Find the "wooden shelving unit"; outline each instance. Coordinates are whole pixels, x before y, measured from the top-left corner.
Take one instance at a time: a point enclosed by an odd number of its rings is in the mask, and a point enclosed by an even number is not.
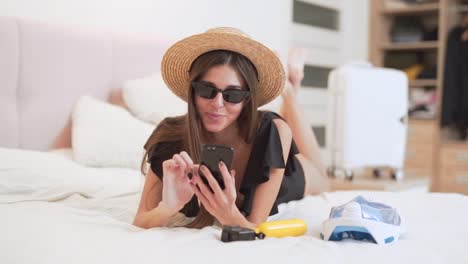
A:
[[[437,13],[439,10],[439,3],[427,3],[423,4],[411,5],[407,4],[406,6],[397,8],[385,8],[380,10],[381,14],[388,15],[416,15],[432,13]]]
[[[440,126],[440,109],[443,81],[446,42],[448,34],[452,28],[460,22],[460,9],[463,0],[441,0],[424,3],[409,4],[395,0],[370,0],[370,60],[374,65],[385,67],[385,58],[391,54],[400,53],[435,54],[437,69],[437,78],[432,79],[410,80],[409,87],[432,87],[438,99],[436,116],[431,119],[425,119],[409,118],[408,127],[408,137],[405,167],[405,174],[413,177],[430,179],[432,191],[450,191],[468,193],[468,143],[444,139]],[[390,34],[394,21],[403,17],[414,19],[430,19],[437,22],[438,34],[438,39],[434,41],[423,41],[403,43],[393,43],[391,39]]]
[[[408,120],[409,120],[412,125],[418,125],[415,123],[419,122],[419,124],[432,124],[436,119],[435,117],[427,118],[411,117],[410,116]]]
[[[438,80],[436,79],[417,79],[415,80],[410,80],[409,82],[409,86],[412,87],[425,87],[429,86],[433,87],[437,86]]]
[[[398,50],[402,51],[409,50],[421,50],[432,49],[436,49],[440,46],[438,41],[425,41],[423,42],[402,43],[388,43],[382,44],[381,48],[388,51],[393,50]]]

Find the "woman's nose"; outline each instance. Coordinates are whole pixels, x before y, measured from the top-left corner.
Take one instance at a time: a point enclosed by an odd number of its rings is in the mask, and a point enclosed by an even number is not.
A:
[[[222,94],[223,93],[218,92],[216,96],[212,99],[212,103],[216,108],[217,109],[224,107],[224,100]]]

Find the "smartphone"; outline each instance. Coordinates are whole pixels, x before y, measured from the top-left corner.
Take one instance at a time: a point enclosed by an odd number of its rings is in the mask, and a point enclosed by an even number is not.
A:
[[[234,153],[234,148],[226,146],[220,145],[210,144],[206,144],[202,146],[201,161],[201,165],[205,165],[210,171],[222,189],[225,189],[224,181],[221,173],[219,169],[219,162],[222,160],[230,171]],[[210,187],[208,182],[200,169],[199,173],[204,183],[209,187]]]

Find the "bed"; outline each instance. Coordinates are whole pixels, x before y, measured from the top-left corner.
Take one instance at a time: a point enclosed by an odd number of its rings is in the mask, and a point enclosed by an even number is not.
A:
[[[221,229],[216,225],[197,230],[180,227],[144,229],[132,225],[144,181],[138,167],[143,139],[152,131],[158,118],[181,110],[169,111],[166,105],[181,105],[176,101],[146,102],[158,111],[159,116],[134,113],[121,105],[124,99],[131,100],[130,96],[119,96],[119,89],[126,85],[153,87],[159,79],[152,74],[158,71],[162,54],[171,42],[167,38],[110,32],[103,29],[93,29],[3,16],[0,20],[0,192],[0,263],[270,263],[468,263],[466,248],[468,241],[468,197],[458,194],[411,191],[394,192],[342,191],[329,192],[280,205],[278,213],[268,220],[302,218],[309,227],[305,236],[226,243],[220,241]],[[347,240],[331,242],[320,239],[323,221],[328,218],[331,207],[343,204],[358,195],[363,195],[397,208],[407,231],[397,242],[384,246],[364,241]],[[154,100],[169,97],[162,88]],[[139,78],[153,76],[151,80]]]

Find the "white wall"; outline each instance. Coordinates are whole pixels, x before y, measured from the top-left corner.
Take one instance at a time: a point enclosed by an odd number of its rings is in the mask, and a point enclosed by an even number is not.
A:
[[[291,23],[291,45],[296,46],[301,46],[307,49],[308,53],[306,60],[307,65],[329,68],[334,68],[352,61],[360,61],[368,59],[369,6],[369,0],[300,0],[300,1],[325,7],[334,9],[339,12],[339,30],[332,30],[295,23]],[[302,104],[310,110],[311,123],[315,125],[321,125],[326,123],[326,114],[327,90],[315,87],[307,87],[307,89],[302,89]]]
[[[180,39],[189,35],[202,32],[211,27],[220,26],[227,26],[238,27],[256,39],[272,48],[285,52],[289,40],[288,29],[290,21],[291,7],[290,1],[280,0],[200,0],[194,1],[188,0],[64,0],[0,0],[0,16],[15,16],[39,19],[49,21],[95,26],[130,32],[148,32],[176,39]]]
[[[274,49],[280,51],[283,60],[291,40],[292,0],[189,0],[43,0],[0,0],[0,16],[16,16],[56,22],[62,22],[90,26],[102,27],[120,31],[137,32],[146,32],[175,39],[179,39],[189,35],[202,32],[211,27],[220,26],[231,26],[240,28],[253,37]],[[330,56],[334,56],[341,63],[357,59],[366,59],[368,51],[368,16],[369,0],[311,0],[315,2],[326,6],[341,6],[341,25],[343,32],[340,42],[341,48],[337,50],[328,50]],[[321,53],[315,55],[320,56],[325,54]]]
[[[343,51],[342,56],[341,63],[345,63],[354,60],[368,60],[369,28],[369,1],[373,0],[343,0],[342,7],[345,12],[342,13],[342,21],[341,26],[343,29],[343,42],[341,43]]]

